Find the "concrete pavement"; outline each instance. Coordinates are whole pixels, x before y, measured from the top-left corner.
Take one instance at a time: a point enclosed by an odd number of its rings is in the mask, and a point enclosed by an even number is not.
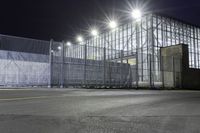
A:
[[[120,132],[129,133],[173,133],[200,133],[200,91],[147,91],[125,90],[83,90],[79,89],[59,90],[61,89],[53,90],[49,89],[29,90],[22,89],[20,90],[0,90],[0,131],[3,133],[66,133],[116,133]]]

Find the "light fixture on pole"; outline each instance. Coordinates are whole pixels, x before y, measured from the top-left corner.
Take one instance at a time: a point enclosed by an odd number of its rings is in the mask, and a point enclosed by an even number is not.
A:
[[[77,40],[79,43],[83,42],[83,38],[80,34],[78,37],[77,35]]]
[[[63,48],[60,46],[58,46],[58,50],[61,50]]]
[[[71,42],[68,41],[66,44],[67,46],[71,46],[72,45]]]
[[[118,25],[116,21],[113,20],[109,22],[109,26],[111,29],[115,29],[117,26]]]
[[[93,36],[97,36],[99,34],[98,30],[94,28],[94,29],[91,30],[91,35]]]
[[[142,16],[142,14],[141,10],[137,9],[134,9],[132,12],[132,17],[137,20],[140,20]]]

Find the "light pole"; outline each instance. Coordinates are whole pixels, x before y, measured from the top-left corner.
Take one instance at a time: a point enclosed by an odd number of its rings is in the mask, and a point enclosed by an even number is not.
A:
[[[136,26],[135,24],[136,28],[136,87],[138,87],[139,83],[138,85],[139,79],[139,58],[138,53],[139,55],[140,41],[139,27],[139,23],[138,23],[141,19],[142,15],[142,12],[138,9],[134,9],[132,12],[132,16],[135,21],[136,21]]]

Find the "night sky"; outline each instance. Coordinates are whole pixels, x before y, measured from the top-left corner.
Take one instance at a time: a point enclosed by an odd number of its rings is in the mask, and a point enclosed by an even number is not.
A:
[[[48,40],[51,38],[58,41],[65,40],[73,40],[77,34],[88,34],[88,30],[90,26],[104,27],[107,20],[107,18],[111,18],[113,17],[119,20],[119,22],[125,19],[128,19],[129,13],[127,12],[131,11],[131,7],[138,6],[142,8],[144,12],[158,12],[172,16],[189,22],[200,26],[200,0],[0,0],[0,34],[12,35],[17,36],[33,38],[37,39]]]

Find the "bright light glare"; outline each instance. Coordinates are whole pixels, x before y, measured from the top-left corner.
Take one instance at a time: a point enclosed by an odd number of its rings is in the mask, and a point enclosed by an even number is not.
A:
[[[67,46],[71,46],[72,45],[71,42],[67,42],[67,44],[66,42]]]
[[[117,26],[117,22],[115,21],[110,21],[109,26],[111,29],[115,29]]]
[[[91,32],[92,37],[93,36],[97,36],[98,34],[98,30],[96,29],[92,29]]]
[[[78,36],[77,39],[78,42],[83,42],[83,37],[82,36]]]
[[[63,48],[60,46],[59,45],[58,50],[61,50]]]
[[[137,20],[141,18],[142,16],[142,12],[138,9],[134,9],[132,12],[132,17]]]

